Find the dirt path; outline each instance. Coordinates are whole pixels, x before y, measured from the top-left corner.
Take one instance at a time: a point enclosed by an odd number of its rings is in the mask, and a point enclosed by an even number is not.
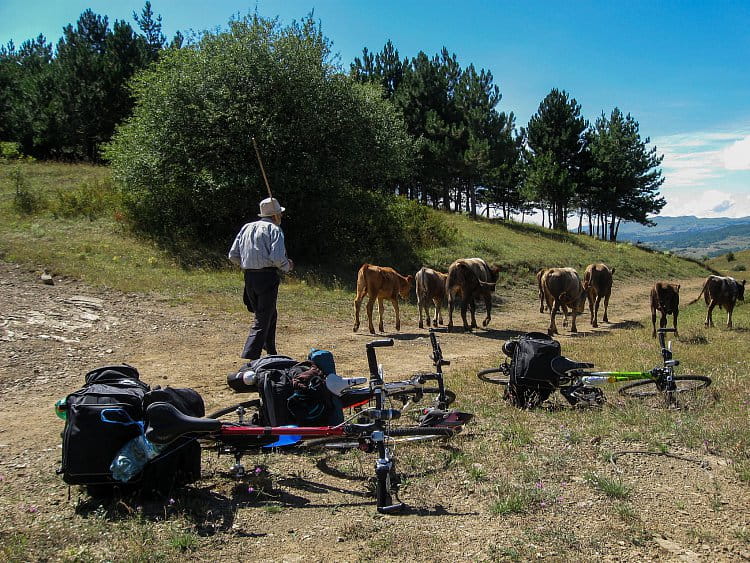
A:
[[[188,306],[173,306],[157,297],[125,294],[110,290],[90,288],[72,279],[55,278],[53,286],[40,283],[38,273],[0,261],[0,483],[2,520],[6,529],[14,529],[33,505],[35,516],[47,526],[78,526],[65,487],[53,471],[60,459],[59,436],[63,424],[54,417],[52,403],[81,385],[85,373],[95,367],[124,361],[138,367],[144,380],[153,385],[192,386],[204,396],[208,409],[229,403],[234,397],[225,384],[225,375],[242,364],[236,353],[242,348],[249,315],[219,315]],[[295,461],[279,462],[295,478],[286,480],[287,503],[300,507],[274,515],[256,505],[231,503],[232,514],[227,525],[227,506],[218,507],[216,527],[229,533],[224,537],[217,536],[199,549],[195,558],[205,560],[232,558],[261,548],[269,559],[299,560],[298,553],[309,553],[313,559],[357,560],[359,552],[383,532],[384,519],[373,518],[372,504],[352,483],[328,481],[316,492],[301,490],[298,478],[311,477],[324,482],[314,468],[300,468]],[[532,330],[545,331],[550,317],[539,313],[531,284],[523,294],[523,307],[502,294],[489,330],[478,330],[473,334],[440,334],[444,352],[454,367],[485,367],[497,361],[501,343],[511,335]],[[443,510],[457,534],[441,549],[453,559],[486,559],[488,536],[498,543],[512,540],[513,517],[502,527],[467,503],[468,496],[454,499],[446,508],[435,504],[425,513],[416,513],[412,522],[421,538],[439,537],[444,531]],[[302,358],[312,346],[333,350],[340,374],[366,374],[364,344],[373,337],[365,332],[353,333],[349,318],[327,325],[323,333],[314,319],[292,318],[282,305],[279,330],[280,352]],[[401,333],[387,333],[398,342],[381,355],[387,374],[394,378],[430,368],[427,332],[418,328],[415,307],[405,307]],[[637,322],[648,315],[648,287],[616,281],[609,316],[612,324],[594,330],[605,331]],[[665,540],[665,546],[633,551],[631,544],[584,548],[588,557],[637,560],[648,555],[671,553],[676,560],[690,556]],[[662,476],[666,493],[680,486],[685,478],[712,481],[689,464],[683,464],[679,475],[666,470]],[[701,280],[682,280],[683,300],[699,294]],[[728,525],[725,515],[707,524],[709,534]],[[587,312],[579,321],[580,336],[591,332]],[[656,496],[646,510],[669,511]],[[438,558],[433,550],[409,556],[419,560]],[[639,461],[628,460],[634,471],[648,472],[654,468],[638,467]],[[296,496],[315,498],[313,503],[288,501]],[[247,528],[258,534],[247,537],[232,532]],[[393,324],[392,311],[386,308],[386,329]],[[62,512],[66,523],[51,524]],[[711,552],[720,560],[723,555],[711,546]],[[560,341],[571,338],[565,329]]]

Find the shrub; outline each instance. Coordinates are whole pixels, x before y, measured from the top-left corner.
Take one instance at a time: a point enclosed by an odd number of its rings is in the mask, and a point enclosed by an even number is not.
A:
[[[36,213],[45,207],[45,202],[42,196],[33,189],[30,183],[23,173],[19,168],[15,168],[10,173],[11,179],[15,189],[13,203],[14,208],[19,212],[25,214],[32,214]]]
[[[19,143],[11,142],[0,142],[0,158],[11,160],[16,160],[21,158],[22,156]]]
[[[737,264],[731,269],[734,271],[738,272],[742,272],[746,271],[746,266],[743,264]]]
[[[726,258],[727,262],[731,262],[735,260],[736,259],[734,253],[730,251],[726,254]]]
[[[64,217],[68,218],[79,217],[85,217],[91,220],[101,216],[105,213],[117,208],[119,199],[117,194],[113,187],[111,180],[103,180],[101,181],[85,182],[76,188],[69,191],[57,190],[57,199],[52,205],[52,212],[55,217]]]
[[[361,256],[391,254],[409,237],[424,237],[421,224],[408,232],[396,218],[400,214],[390,209],[392,198],[381,196],[409,172],[413,146],[400,115],[375,87],[360,84],[340,73],[331,60],[329,44],[311,18],[283,29],[273,20],[251,17],[231,22],[228,32],[206,33],[190,48],[169,51],[133,83],[136,102],[133,117],[119,129],[105,152],[122,193],[124,209],[137,230],[171,245],[189,243],[210,245],[224,252],[243,223],[256,217],[258,203],[267,194],[250,138],[256,138],[271,188],[287,211],[284,225],[290,257],[315,264],[342,255],[346,261],[357,261]]]

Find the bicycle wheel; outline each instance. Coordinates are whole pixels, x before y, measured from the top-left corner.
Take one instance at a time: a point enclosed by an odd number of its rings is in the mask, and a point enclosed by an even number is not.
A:
[[[663,393],[658,388],[654,380],[643,380],[630,383],[625,385],[619,389],[619,394],[630,397],[643,398],[656,396]],[[674,381],[676,386],[675,392],[680,393],[691,392],[708,387],[711,383],[711,378],[707,376],[697,375],[683,375],[674,377]]]
[[[206,418],[219,419],[233,414],[237,415],[240,408],[244,409],[246,411],[244,417],[250,416],[259,411],[261,404],[260,399],[253,399],[229,406],[206,415]]]
[[[510,379],[507,366],[504,365],[497,368],[490,368],[482,370],[477,373],[477,377],[481,380],[490,383],[504,385],[508,385]]]

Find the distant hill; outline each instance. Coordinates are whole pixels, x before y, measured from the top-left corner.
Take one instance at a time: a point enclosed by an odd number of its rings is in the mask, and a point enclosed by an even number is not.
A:
[[[648,227],[635,223],[623,223],[619,228],[618,239],[629,241],[660,250],[668,250],[676,254],[693,258],[712,257],[727,253],[750,249],[750,217],[738,218],[700,218],[692,216],[680,217],[656,217],[652,220],[657,224],[653,227]]]

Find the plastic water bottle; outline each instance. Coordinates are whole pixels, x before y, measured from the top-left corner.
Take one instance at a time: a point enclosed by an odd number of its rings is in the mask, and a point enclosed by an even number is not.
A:
[[[110,470],[114,479],[118,481],[125,482],[129,481],[142,470],[148,461],[154,458],[159,454],[163,447],[152,443],[142,434],[140,434],[128,442],[119,450],[110,466]]]
[[[616,381],[614,377],[606,376],[585,376],[580,378],[584,385],[594,385],[606,383],[611,383]]]
[[[60,419],[65,420],[67,419],[67,408],[66,399],[62,398],[57,401],[54,406],[55,413]]]

